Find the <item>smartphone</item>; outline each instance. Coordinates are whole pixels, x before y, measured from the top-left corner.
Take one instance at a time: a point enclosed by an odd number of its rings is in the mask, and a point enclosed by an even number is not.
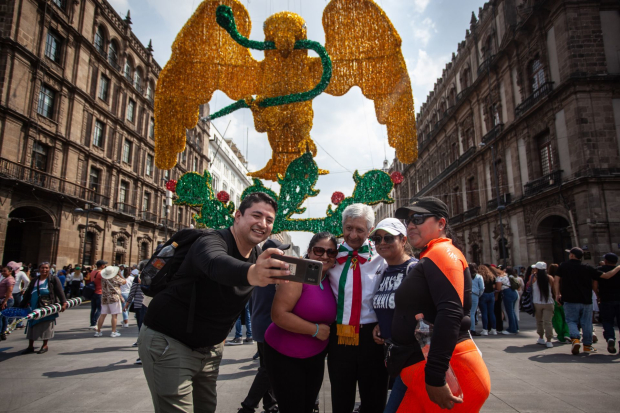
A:
[[[270,257],[282,261],[283,261],[289,264],[289,270],[292,274],[288,276],[276,276],[272,278],[297,282],[313,285],[319,285],[322,277],[322,262],[313,260],[275,254]]]

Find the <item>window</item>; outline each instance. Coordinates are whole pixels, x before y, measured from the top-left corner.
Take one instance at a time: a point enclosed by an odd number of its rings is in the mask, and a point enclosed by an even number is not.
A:
[[[109,93],[109,89],[110,79],[103,75],[102,74],[100,81],[99,94],[99,98],[104,101],[106,102],[108,101]]]
[[[164,177],[166,180],[170,180],[170,170],[165,170],[164,173]]]
[[[98,168],[91,167],[90,171],[89,182],[89,189],[93,190],[95,193],[99,193],[100,187],[100,178],[101,172]]]
[[[202,141],[200,136],[197,136],[196,141],[197,148],[198,148],[201,153],[202,151],[201,149],[202,145]]]
[[[94,240],[94,234],[91,232],[87,232],[85,236],[85,247],[83,257],[84,255],[84,260],[83,265],[92,265],[92,256],[95,255],[94,248],[95,245]]]
[[[133,80],[134,87],[140,91],[142,90],[141,87],[141,80],[142,82],[141,75],[141,71],[139,68],[135,70]]]
[[[225,191],[229,190],[228,189],[228,185],[225,181],[222,186],[222,190]]]
[[[183,221],[183,210],[182,208],[178,208],[177,217],[177,221],[178,223],[182,223]]]
[[[500,196],[506,192],[505,184],[504,180],[503,171],[503,167],[502,160],[497,160],[495,163],[497,180],[497,184],[499,188],[499,192]],[[496,188],[494,186],[493,191],[493,196],[497,196],[496,192],[495,191]]]
[[[464,69],[461,75],[461,86],[462,90],[465,90],[469,85],[469,69]]]
[[[120,70],[120,68],[118,65],[118,47],[115,41],[112,41],[109,46],[108,51],[108,61],[115,69]]]
[[[101,26],[99,26],[96,31],[94,44],[97,51],[105,55],[105,36],[103,30]]]
[[[31,167],[36,170],[45,172],[47,171],[48,153],[48,146],[45,145],[39,142],[35,142],[33,146],[32,158],[32,162]]]
[[[53,117],[55,98],[55,91],[54,91],[46,85],[42,85],[40,90],[38,106],[37,110],[39,114],[46,117],[51,119]]]
[[[149,137],[153,139],[154,137],[154,126],[155,128],[154,118],[151,117],[150,119],[149,126]]]
[[[127,199],[127,198],[129,183],[125,181],[121,181],[120,185],[119,198],[119,203],[124,205]]]
[[[146,242],[142,242],[140,248],[140,259],[142,260],[146,260],[150,258],[148,248],[149,244]]]
[[[147,98],[152,101],[153,101],[154,97],[152,84],[150,82],[147,87]]]
[[[98,147],[103,148],[104,140],[104,123],[96,119],[95,124],[93,139],[93,144]]]
[[[126,244],[126,242],[125,238],[119,237],[116,244],[118,247],[125,248]]]
[[[65,5],[64,6],[65,0],[53,0],[53,3],[58,7],[62,9],[64,9]]]
[[[213,190],[217,192],[219,187],[219,180],[217,176],[215,175],[213,175],[212,178],[212,186]]]
[[[453,203],[452,212],[452,216],[455,216],[461,213],[462,200],[461,197],[460,189],[458,186],[453,188],[453,192],[454,194],[452,198]]]
[[[132,148],[132,144],[129,140],[125,139],[123,146],[122,161],[128,164],[130,163]]]
[[[130,82],[132,79],[133,67],[129,58],[127,58],[125,64],[124,71],[124,75]]]
[[[151,200],[151,193],[147,192],[144,193],[143,203],[142,207],[143,211],[148,211],[150,210]]]
[[[532,92],[536,92],[545,82],[545,76],[543,66],[538,56],[536,56],[535,60],[531,64],[530,70],[531,74]]]
[[[181,157],[181,161],[184,165],[186,163],[187,157],[187,148],[182,152]]]
[[[153,173],[153,167],[154,159],[152,155],[147,155],[146,164],[146,175],[150,177]]]
[[[198,159],[199,158],[195,157],[193,159],[193,166],[192,170],[195,171],[199,170],[198,169]]]
[[[478,197],[476,187],[475,177],[470,177],[467,181],[466,193],[467,205],[468,209],[470,209],[474,208],[478,206]]]
[[[131,99],[130,99],[128,104],[127,111],[127,120],[131,121],[129,122],[134,122],[135,114],[135,106],[136,102]]]
[[[497,104],[493,104],[490,108],[491,120],[491,126],[494,127],[500,124],[500,118]]]
[[[45,56],[51,60],[57,63],[61,63],[61,49],[62,41],[59,35],[50,29],[47,34],[47,37],[45,51]]]
[[[543,142],[539,145],[539,149],[541,166],[541,171],[543,176],[551,173],[554,169],[553,154],[551,146],[551,143],[548,136],[540,141]]]

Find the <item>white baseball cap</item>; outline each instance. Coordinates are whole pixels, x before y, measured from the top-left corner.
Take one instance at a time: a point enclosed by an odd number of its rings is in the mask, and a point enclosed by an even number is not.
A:
[[[546,270],[547,268],[547,264],[544,262],[537,262],[537,263],[531,266],[531,268],[537,268],[535,269]]]
[[[386,218],[380,222],[370,234],[372,236],[376,231],[381,230],[385,231],[392,235],[399,235],[407,236],[407,232],[406,228],[402,222],[398,219],[394,218]]]

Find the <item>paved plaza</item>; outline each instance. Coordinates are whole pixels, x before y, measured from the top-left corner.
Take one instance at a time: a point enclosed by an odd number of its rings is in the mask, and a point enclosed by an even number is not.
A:
[[[23,356],[19,354],[28,345],[22,330],[18,330],[0,343],[0,412],[46,413],[59,412],[151,412],[153,408],[141,367],[133,364],[137,357],[137,349],[130,346],[136,339],[138,331],[133,318],[130,328],[120,329],[121,337],[111,339],[108,319],[103,337],[95,338],[92,331],[87,329],[89,309],[88,304],[68,310],[59,317],[55,337],[49,344],[49,352],[43,355],[31,354]],[[620,356],[608,354],[602,342],[597,345],[600,354],[572,356],[568,345],[558,344],[551,350],[535,344],[536,339],[534,318],[522,312],[521,317],[521,333],[516,336],[499,336],[476,338],[476,342],[483,353],[492,378],[492,393],[482,412],[605,412],[618,411],[620,404],[620,393],[618,387]],[[254,377],[258,362],[251,360],[256,346],[244,345],[233,347],[226,347],[218,381],[218,412],[236,412]],[[331,412],[328,374],[320,396],[321,412]],[[598,335],[602,337],[601,327],[597,326]]]

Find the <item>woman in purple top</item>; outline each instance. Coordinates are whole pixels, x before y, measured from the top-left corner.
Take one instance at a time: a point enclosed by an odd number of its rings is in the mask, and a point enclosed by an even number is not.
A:
[[[331,323],[336,320],[336,302],[326,275],[328,270],[333,267],[338,252],[336,238],[331,233],[323,232],[317,234],[311,239],[308,250],[308,258],[323,262],[323,276],[319,287],[293,282],[279,285],[272,306],[272,322],[265,334],[264,361],[269,373],[272,386],[281,413],[311,413],[323,381],[325,359]]]

